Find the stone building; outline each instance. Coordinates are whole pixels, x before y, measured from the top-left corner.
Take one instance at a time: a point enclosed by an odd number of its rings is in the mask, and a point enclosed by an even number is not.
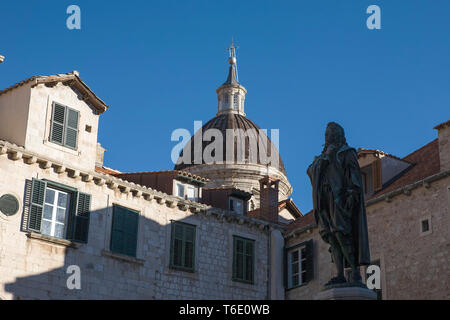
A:
[[[368,229],[372,264],[379,266],[381,271],[381,289],[377,291],[380,299],[450,299],[450,267],[450,217],[449,213],[450,195],[450,120],[435,127],[438,132],[438,138],[401,159],[378,150],[359,149],[358,154],[365,190]],[[285,234],[287,257],[292,252],[291,248],[295,248],[311,241],[313,245],[314,276],[310,282],[293,282],[289,267],[285,270],[288,277],[286,299],[312,299],[326,282],[332,277],[334,271],[327,245],[320,239],[313,214],[310,212],[290,224]],[[366,270],[361,270],[364,275]]]
[[[105,299],[109,298],[132,299],[263,299],[272,298],[283,289],[273,268],[281,269],[282,260],[273,261],[272,255],[282,252],[282,245],[274,246],[272,238],[280,239],[284,226],[275,221],[250,217],[243,210],[252,194],[236,188],[230,191],[223,189],[205,191],[215,196],[202,202],[202,191],[209,179],[181,170],[159,172],[123,173],[103,166],[103,149],[97,141],[98,118],[109,107],[91,91],[76,71],[68,74],[32,77],[0,92],[0,299]],[[68,278],[79,267],[81,289],[69,289]],[[228,207],[228,198],[234,201],[235,211]],[[224,205],[216,200],[224,198]]]
[[[104,149],[97,140],[99,116],[109,108],[82,80],[78,72],[48,76],[31,77],[0,92],[0,299],[313,299],[333,273],[328,249],[318,235],[313,214],[302,214],[290,197],[292,189],[276,146],[244,113],[246,89],[238,82],[235,49],[232,44],[230,50],[228,79],[217,89],[218,113],[187,143],[173,171],[122,172],[103,166]],[[377,150],[359,149],[359,160],[364,178],[372,263],[381,266],[382,285],[379,294],[382,299],[449,298],[448,267],[449,245],[450,125],[448,121],[437,126],[439,138],[402,159]],[[231,146],[231,162],[227,152],[211,154],[215,161],[209,162],[201,157],[210,149],[208,139],[202,139],[208,130],[214,134],[221,133],[224,140],[213,140],[225,150]],[[252,142],[261,138],[267,142],[253,149]]]

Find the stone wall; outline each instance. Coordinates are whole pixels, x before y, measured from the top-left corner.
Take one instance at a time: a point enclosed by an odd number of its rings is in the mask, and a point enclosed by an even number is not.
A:
[[[373,262],[379,259],[381,272],[382,299],[450,299],[449,261],[450,253],[450,177],[431,182],[428,187],[422,186],[404,194],[398,195],[387,201],[383,200],[367,206],[367,217],[371,258]],[[313,299],[315,295],[334,273],[334,266],[331,262],[328,246],[321,240],[315,227],[312,233],[303,232],[298,236],[287,238],[287,247],[297,244],[310,239],[314,240],[314,253],[315,271],[314,280],[307,285],[286,291],[286,299]],[[430,231],[422,233],[421,228],[421,222],[427,218],[430,222]],[[361,268],[363,276],[365,270]]]
[[[0,212],[0,299],[9,299],[150,299],[266,299],[268,294],[268,225],[245,216],[238,219],[206,210],[189,210],[186,206],[174,204],[175,197],[168,196],[169,201],[164,200],[165,196],[155,192],[155,196],[144,195],[136,196],[136,192],[117,187],[115,183],[100,183],[78,176],[70,177],[67,170],[57,174],[57,167],[44,168],[39,161],[28,164],[26,158],[11,159],[14,152],[4,152],[5,146],[0,154],[0,195],[8,193],[15,195],[20,201],[19,213],[8,217]],[[26,232],[21,230],[25,182],[33,177],[58,182],[78,189],[92,195],[91,212],[88,243],[76,245],[52,242],[28,237]],[[137,253],[136,259],[127,259],[109,252],[109,246],[113,203],[140,211]],[[196,225],[195,272],[191,273],[169,269],[170,225],[171,220],[182,221]],[[234,234],[255,240],[255,284],[248,284],[232,281],[232,238]],[[66,285],[67,277],[66,270],[69,265],[78,265],[81,270],[81,290],[69,290]],[[190,203],[181,198],[179,203]]]

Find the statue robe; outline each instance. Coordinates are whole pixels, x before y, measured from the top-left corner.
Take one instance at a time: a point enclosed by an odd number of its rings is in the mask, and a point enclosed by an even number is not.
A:
[[[362,180],[360,169],[357,159],[357,155],[356,150],[345,144],[332,156],[323,154],[315,158],[313,162],[309,167],[307,171],[311,181],[313,192],[313,210],[316,222],[319,227],[319,231],[323,239],[326,241],[326,233],[341,232],[345,235],[351,235],[352,241],[357,263],[359,265],[370,265],[370,257],[367,226]],[[349,196],[353,196],[354,201],[351,207],[346,207],[346,202]],[[324,202],[333,204],[324,206]]]

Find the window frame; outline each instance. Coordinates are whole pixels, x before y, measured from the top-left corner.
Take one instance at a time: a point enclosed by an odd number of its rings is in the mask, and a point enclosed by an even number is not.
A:
[[[23,212],[26,216],[26,225],[23,225],[23,231],[39,234],[51,238],[61,240],[65,240],[80,243],[87,243],[89,238],[89,231],[91,207],[91,195],[83,192],[73,187],[46,179],[39,179],[33,178],[28,186],[26,185],[25,187],[31,195],[30,200],[26,200],[28,210]],[[64,236],[61,238],[43,233],[42,230],[42,221],[44,218],[44,212],[46,192],[48,188],[67,193],[71,199],[67,208],[64,226]],[[33,201],[34,187],[35,183],[42,183],[45,187],[42,196],[42,204]],[[31,225],[33,214],[33,207],[41,207],[41,214],[35,213],[38,215],[34,218],[39,220],[39,229],[38,229]],[[85,226],[84,232],[84,236],[78,237],[78,228]],[[87,214],[83,216],[79,216],[79,208],[86,209]],[[85,219],[85,225],[80,224],[79,218]],[[79,207],[81,201],[83,207]]]
[[[287,289],[291,289],[302,286],[309,282],[304,280],[306,276],[306,269],[303,264],[306,264],[306,244],[302,245],[296,246],[287,250]],[[297,261],[298,269],[297,273],[294,274],[298,276],[298,284],[293,284],[293,277],[294,275],[292,271],[293,264],[292,259],[292,255],[294,252],[298,252],[298,257]]]
[[[195,225],[179,221],[171,221],[170,249],[169,264],[169,268],[176,270],[194,273],[196,265],[195,261],[196,253],[196,237],[197,233],[196,230],[197,226]],[[179,265],[175,264],[175,254],[174,250],[175,242],[175,230],[176,226],[182,226],[182,231],[181,248],[181,258],[182,264],[186,263],[185,262],[186,248],[185,244],[186,242],[184,235],[185,235],[185,228],[192,228],[193,232],[192,247],[192,267],[188,267],[183,265]]]
[[[68,240],[69,224],[70,216],[74,214],[73,209],[73,201],[75,197],[71,191],[67,190],[63,190],[62,188],[58,188],[48,183],[47,184],[45,189],[45,193],[46,197],[49,189],[55,191],[55,198],[52,204],[47,203],[45,197],[44,202],[43,211],[41,221],[41,234],[51,237],[61,239]],[[43,232],[42,224],[44,220],[51,222],[51,230],[55,231],[54,230],[54,226],[57,224],[63,224],[64,229],[63,233],[63,237],[59,237],[53,234],[47,234]],[[58,198],[60,193],[66,194],[68,198],[66,201],[66,208],[64,208],[65,212],[64,217],[64,222],[62,223],[56,221],[57,209],[61,208],[58,204]],[[44,217],[45,211],[45,205],[52,205],[52,219],[50,220]]]
[[[48,141],[55,144],[74,150],[78,150],[79,142],[80,123],[81,113],[77,110],[59,102],[53,101],[52,104],[51,113],[50,128],[49,137]],[[53,140],[52,136],[55,119],[54,120],[55,110],[55,106],[57,105],[64,107],[64,119],[62,137],[62,142],[57,141]],[[74,130],[74,128],[68,126],[68,116],[69,110],[73,111],[77,113],[77,117],[76,140],[76,146],[74,147],[70,146],[66,144],[66,136],[67,128]],[[62,123],[57,122],[58,125]]]
[[[245,213],[244,204],[244,200],[237,198],[233,196],[229,196],[228,207],[229,205],[229,210],[235,213],[240,215],[244,215]],[[239,212],[235,211],[232,205],[232,203],[233,201],[241,204],[241,212]]]
[[[233,252],[232,260],[233,258],[232,265],[232,281],[245,283],[250,284],[255,284],[255,278],[256,244],[255,240],[236,235],[233,235]],[[238,278],[237,275],[237,241],[243,241],[243,271],[242,269],[243,278]],[[252,247],[251,259],[252,263],[252,268],[251,279],[245,279],[247,273],[245,260],[244,258],[249,254],[246,254],[247,243],[251,243]]]

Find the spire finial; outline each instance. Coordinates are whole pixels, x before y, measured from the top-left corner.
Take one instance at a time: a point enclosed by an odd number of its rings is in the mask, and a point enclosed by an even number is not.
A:
[[[229,59],[228,61],[230,65],[236,64],[236,51],[239,47],[234,45],[234,39],[232,36],[232,41],[230,46],[226,49],[229,53]]]

